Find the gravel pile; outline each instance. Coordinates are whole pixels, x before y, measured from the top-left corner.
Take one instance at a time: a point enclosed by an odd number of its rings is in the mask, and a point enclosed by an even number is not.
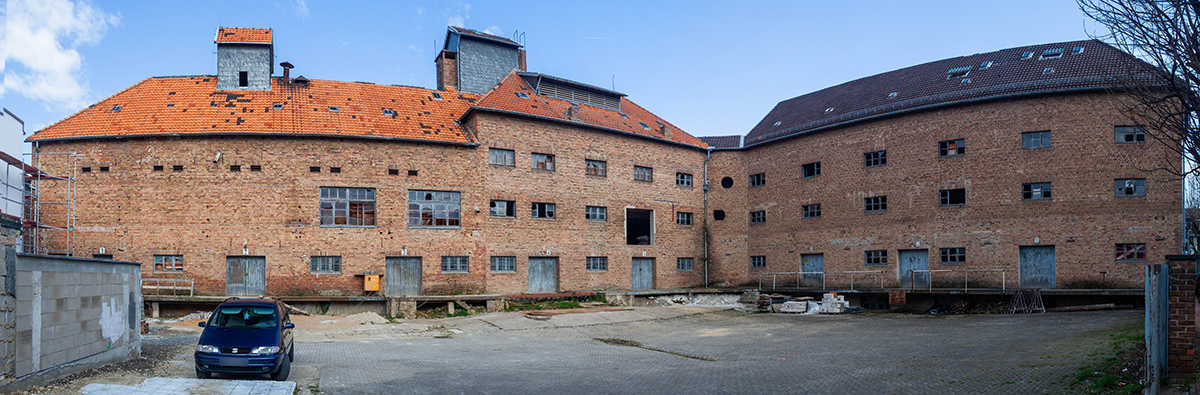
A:
[[[655,297],[652,298],[658,306],[681,306],[686,305],[709,306],[742,306],[739,302],[741,294],[698,294],[696,295],[674,295]]]
[[[345,319],[355,323],[364,324],[370,323],[371,324],[383,324],[388,323],[387,319],[373,312],[365,312],[351,315],[345,317]]]

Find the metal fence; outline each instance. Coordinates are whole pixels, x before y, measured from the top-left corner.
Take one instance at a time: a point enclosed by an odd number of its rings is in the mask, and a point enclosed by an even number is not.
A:
[[[922,273],[926,273],[929,277],[928,281],[928,290],[932,292],[933,286],[933,273],[963,273],[963,287],[964,291],[970,290],[969,281],[970,273],[975,272],[999,272],[1001,277],[1001,290],[1007,290],[1005,269],[947,269],[923,270],[913,269],[910,274]],[[916,276],[910,275],[910,290],[915,290],[915,280]]]

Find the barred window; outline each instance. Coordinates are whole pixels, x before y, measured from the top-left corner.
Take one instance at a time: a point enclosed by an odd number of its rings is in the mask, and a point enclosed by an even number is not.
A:
[[[864,165],[866,168],[883,166],[886,165],[886,150],[870,152],[864,154]]]
[[[887,250],[869,250],[865,252],[865,264],[868,266],[886,266],[888,262],[887,259]]]
[[[460,226],[460,192],[414,190],[409,190],[408,211],[409,227],[456,228]]]
[[[965,248],[961,247],[956,248],[940,248],[941,264],[948,265],[959,265],[965,263]]]
[[[550,154],[533,153],[531,154],[532,162],[532,168],[536,169],[547,170],[551,171],[555,170],[555,156]]]
[[[585,167],[587,175],[591,175],[605,177],[606,175],[606,162],[597,160],[585,160]]]
[[[956,156],[965,154],[965,139],[958,139],[956,140],[939,141],[939,157],[945,157]]]
[[[375,190],[370,188],[356,188],[320,187],[320,222],[322,226],[376,226],[376,219]]]
[[[489,163],[493,165],[514,166],[514,151],[505,149],[491,148],[489,151]]]
[[[183,272],[183,260],[182,255],[154,255],[154,266],[153,271],[158,272]]]
[[[878,196],[872,197],[864,198],[864,212],[879,212],[886,211],[887,207],[887,196]]]
[[[1115,258],[1117,262],[1144,262],[1146,259],[1146,244],[1142,243],[1130,243],[1128,244],[1116,244],[1115,251]]]
[[[469,270],[469,257],[465,256],[443,256],[441,263],[441,273],[467,273]]]
[[[677,172],[677,176],[676,180],[677,182],[677,186],[692,187],[693,185],[693,175],[687,173]]]
[[[1145,196],[1145,179],[1116,179],[1114,182],[1116,196],[1120,197],[1133,196]]]
[[[755,269],[766,268],[766,261],[765,256],[751,256],[751,268]]]
[[[821,215],[821,205],[819,204],[802,205],[802,218],[819,218]]]
[[[694,263],[694,258],[689,257],[685,258],[677,258],[677,271],[693,271]]]
[[[639,181],[643,181],[652,182],[653,174],[653,169],[649,167],[635,166],[635,170],[634,179]]]
[[[607,271],[607,257],[586,257],[586,271]]]
[[[515,256],[493,256],[491,259],[490,270],[493,272],[515,272],[516,264]]]
[[[607,208],[598,206],[586,206],[585,211],[585,219],[589,220],[593,220],[606,221],[607,217]]]
[[[495,200],[491,200],[490,205],[490,215],[497,217],[515,217],[515,201]]]
[[[1051,183],[1047,182],[1045,183],[1029,183],[1023,184],[1022,190],[1023,190],[1022,194],[1023,200],[1051,200]]]
[[[341,274],[341,256],[310,256],[310,272],[313,274]]]
[[[766,222],[766,215],[765,211],[756,211],[750,213],[750,224],[761,224]]]

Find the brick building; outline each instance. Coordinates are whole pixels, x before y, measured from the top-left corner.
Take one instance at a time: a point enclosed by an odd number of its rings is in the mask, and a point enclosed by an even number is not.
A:
[[[1036,46],[945,60],[878,75],[781,102],[743,141],[739,136],[695,138],[614,91],[526,70],[526,53],[518,42],[452,26],[437,59],[437,89],[293,78],[289,62],[281,63],[283,76],[272,77],[273,35],[269,29],[223,28],[217,32],[217,76],[151,77],[29,137],[38,154],[73,152],[79,156],[42,155],[36,165],[52,174],[77,171],[74,237],[39,240],[80,255],[144,262],[143,276],[194,278],[200,291],[208,294],[360,295],[363,274],[383,274],[386,294],[504,293],[688,287],[720,282],[738,284],[756,281],[761,272],[805,271],[809,280],[838,283],[848,271],[870,271],[888,287],[925,278],[921,268],[952,268],[1007,271],[1008,281],[1053,287],[1088,286],[1099,270],[1113,284],[1140,284],[1140,259],[1179,251],[1180,183],[1148,169],[1170,154],[1160,146],[1137,139],[1143,135],[1117,112],[1095,65],[1128,61],[1127,55],[1094,41]]]

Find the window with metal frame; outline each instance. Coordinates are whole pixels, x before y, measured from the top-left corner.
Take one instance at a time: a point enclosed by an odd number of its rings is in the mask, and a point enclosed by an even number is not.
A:
[[[606,177],[606,162],[597,160],[585,160],[585,174],[595,176]]]
[[[532,218],[536,218],[551,219],[555,218],[555,204],[551,203],[533,202],[531,206],[532,207],[531,216]]]
[[[510,166],[514,166],[515,154],[513,150],[494,148],[489,148],[489,163],[493,165]]]
[[[1114,126],[1115,143],[1124,144],[1129,144],[1144,143],[1146,140],[1145,132],[1146,130],[1145,126],[1134,125],[1136,126]]]
[[[886,154],[886,150],[864,153],[864,167],[868,168],[875,167],[885,166],[887,162]]]
[[[531,154],[532,162],[532,168],[542,170],[555,171],[555,156],[551,154],[533,153]]]
[[[653,174],[653,169],[649,167],[635,166],[634,169],[634,180],[641,181],[652,182]]]
[[[681,257],[677,259],[677,271],[694,271],[694,258],[688,257]]]
[[[802,178],[806,178],[818,176],[821,174],[821,162],[814,162],[802,165]]]
[[[693,175],[687,173],[677,172],[676,182],[677,180],[677,186],[689,187],[693,187]]]
[[[1142,243],[1127,243],[1123,244],[1115,244],[1115,260],[1118,262],[1145,262],[1146,258],[1146,244]]]
[[[408,213],[409,227],[447,228],[457,228],[461,226],[460,192],[419,190],[410,190],[408,198]]]
[[[755,211],[750,213],[750,224],[761,224],[766,222],[766,211]]]
[[[865,266],[885,266],[888,264],[887,255],[887,250],[866,250],[865,253]]]
[[[940,197],[940,205],[943,206],[965,205],[965,189],[960,188],[958,189],[948,189],[939,191]]]
[[[965,247],[959,247],[955,248],[940,248],[940,263],[944,265],[958,265],[965,264]]]
[[[607,257],[586,257],[586,271],[607,271]]]
[[[1046,131],[1028,132],[1022,133],[1022,145],[1023,149],[1030,149],[1051,147],[1051,131]]]
[[[515,217],[515,201],[497,200],[491,200],[490,205],[490,215],[496,217]]]
[[[490,264],[490,270],[493,272],[516,272],[516,258],[513,256],[492,256]]]
[[[607,207],[597,206],[585,206],[585,219],[589,220],[606,221],[607,219]]]
[[[680,225],[690,226],[693,225],[693,213],[687,212],[677,212],[677,224]]]
[[[1115,195],[1119,197],[1136,197],[1145,196],[1145,179],[1114,179]]]
[[[947,157],[963,155],[965,154],[965,139],[959,139],[955,140],[939,141],[939,157]]]
[[[341,256],[310,256],[310,273],[315,274],[341,274]]]
[[[765,256],[751,256],[751,269],[761,269],[766,267],[766,261]]]
[[[441,259],[441,273],[469,273],[469,257],[465,256],[443,256]]]
[[[821,205],[819,204],[802,205],[802,218],[817,218],[821,217]]]
[[[154,255],[153,262],[153,272],[182,272],[184,269],[182,255]]]
[[[376,212],[375,189],[369,188],[320,187],[320,225],[325,226],[362,226],[369,227],[376,226]]]
[[[877,196],[875,197],[870,197],[864,198],[864,212],[881,212],[887,210],[887,196]]]
[[[1023,200],[1049,200],[1052,198],[1051,189],[1051,182],[1045,182],[1043,183],[1027,183],[1022,185],[1022,196]]]
[[[760,186],[765,185],[765,173],[759,173],[750,175],[750,187],[756,187]]]

